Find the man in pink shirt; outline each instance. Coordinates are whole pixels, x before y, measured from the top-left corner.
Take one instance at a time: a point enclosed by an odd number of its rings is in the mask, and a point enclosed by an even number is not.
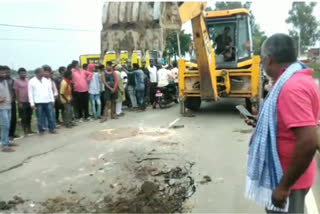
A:
[[[19,78],[14,81],[14,83],[13,87],[15,91],[16,97],[18,103],[19,113],[20,114],[22,127],[25,135],[34,133],[31,128],[32,109],[29,102],[28,93],[28,85],[27,72],[25,68],[19,68],[18,70]]]
[[[77,115],[77,119],[83,118],[84,121],[88,121],[89,113],[89,96],[88,91],[89,87],[89,83],[92,78],[93,73],[82,69],[80,67],[79,62],[74,60],[72,63],[73,67],[72,72],[72,77],[74,94],[75,104],[77,107],[78,112]]]
[[[277,108],[278,121],[277,144],[278,153],[281,165],[284,173],[279,185],[273,192],[272,198],[273,204],[277,207],[283,207],[288,197],[289,199],[289,208],[288,213],[304,213],[304,203],[305,197],[309,189],[314,185],[316,174],[316,163],[314,157],[317,147],[318,138],[317,133],[317,127],[320,114],[320,100],[319,89],[315,81],[312,76],[313,70],[306,68],[297,72],[286,82],[281,91],[278,99]],[[262,52],[261,56],[264,67],[267,74],[275,84],[284,71],[293,63],[297,61],[297,56],[292,38],[284,34],[275,34],[266,40],[262,47]],[[275,212],[267,210],[268,213],[275,213]],[[253,122],[246,121],[255,126]]]

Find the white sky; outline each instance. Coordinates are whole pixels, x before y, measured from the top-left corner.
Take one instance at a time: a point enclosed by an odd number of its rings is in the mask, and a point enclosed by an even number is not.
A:
[[[22,25],[43,27],[66,28],[90,30],[90,32],[78,31],[60,31],[18,28],[0,26],[0,65],[5,64],[16,69],[22,66],[28,69],[34,69],[44,64],[49,64],[55,69],[62,65],[66,65],[74,59],[78,59],[79,55],[100,53],[100,40],[101,20],[103,0],[0,0],[0,24],[5,24]],[[279,32],[287,33],[289,26],[285,23],[292,1],[286,0],[270,0],[266,1],[258,0],[254,0],[251,7],[257,22],[268,35]],[[320,0],[318,3],[315,14],[320,21]],[[183,27],[191,34],[191,27],[187,25]],[[215,1],[211,1],[208,5],[214,7]]]

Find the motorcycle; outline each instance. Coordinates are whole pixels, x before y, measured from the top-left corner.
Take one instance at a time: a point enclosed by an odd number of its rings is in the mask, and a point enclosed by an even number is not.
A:
[[[162,87],[157,87],[156,95],[156,103],[154,107],[155,109],[156,107],[156,106],[158,103],[161,110],[171,103],[173,102],[177,104],[178,104],[178,97],[176,93],[177,90],[175,85],[174,83],[170,83],[168,86]]]

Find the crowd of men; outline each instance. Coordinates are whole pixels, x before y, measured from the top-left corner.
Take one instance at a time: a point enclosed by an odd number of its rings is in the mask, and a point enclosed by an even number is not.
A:
[[[156,108],[155,96],[157,87],[165,87],[171,82],[178,84],[178,69],[175,62],[170,68],[168,65],[156,66],[152,61],[147,69],[144,62],[142,68],[137,64],[130,66],[116,65],[109,61],[106,66],[99,64],[92,64],[80,66],[79,62],[74,60],[66,67],[59,67],[57,76],[53,71],[51,67],[47,65],[35,69],[34,76],[29,79],[27,70],[24,68],[18,68],[18,78],[14,79],[11,76],[11,69],[7,66],[0,66],[0,111],[2,152],[11,152],[15,151],[10,147],[19,146],[11,141],[21,136],[16,135],[17,118],[21,118],[21,125],[25,136],[36,133],[31,129],[32,116],[34,111],[37,119],[37,126],[39,135],[43,135],[47,131],[52,134],[57,134],[56,129],[62,125],[67,128],[71,128],[79,122],[89,121],[90,118],[104,122],[108,120],[110,114],[110,119],[116,119],[124,115],[123,108],[123,104],[127,105],[131,110],[138,111],[144,111],[149,104]]]

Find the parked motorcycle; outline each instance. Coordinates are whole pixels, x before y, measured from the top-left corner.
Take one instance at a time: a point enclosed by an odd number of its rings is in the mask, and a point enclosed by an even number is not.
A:
[[[165,108],[168,105],[173,102],[177,104],[178,104],[178,97],[176,93],[177,90],[175,85],[174,83],[170,83],[168,86],[164,87],[157,87],[156,96],[156,103],[155,107],[158,104],[161,109]]]

